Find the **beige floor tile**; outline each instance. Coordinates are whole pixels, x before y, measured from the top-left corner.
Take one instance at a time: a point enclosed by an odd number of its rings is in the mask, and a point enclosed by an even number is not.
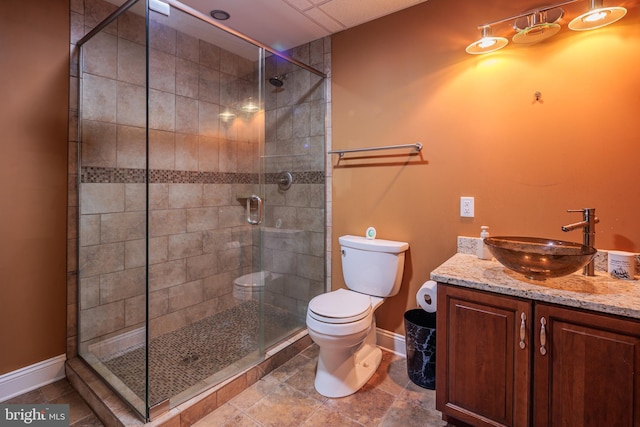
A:
[[[75,391],[69,382],[65,380],[61,380],[48,385],[44,386],[40,388],[44,397],[47,401],[51,401],[65,395],[76,392]]]
[[[59,404],[69,404],[69,409],[70,411],[69,416],[71,425],[93,414],[93,412],[91,409],[77,392],[73,392],[59,397],[51,401],[50,403]]]
[[[74,423],[70,424],[70,427],[102,427],[104,426],[100,420],[94,415],[96,414],[92,414],[88,416],[79,420]]]
[[[400,400],[396,400],[389,410],[380,424],[381,427],[393,427],[397,426],[408,427],[435,427],[446,426],[446,422],[442,421],[440,414],[434,410],[429,410],[417,405],[413,405],[407,402]]]
[[[45,398],[40,389],[37,389],[12,398],[2,402],[2,403],[7,404],[32,404],[45,403],[47,402]]]
[[[245,410],[266,396],[270,394],[279,386],[280,382],[269,376],[268,375],[255,383],[237,396],[230,400],[230,403],[241,410]]]
[[[345,427],[360,427],[363,425],[356,422],[349,418],[347,415],[336,412],[323,405],[309,417],[299,425],[302,427],[332,427],[336,426]]]
[[[448,425],[441,420],[441,414],[435,410],[435,391],[422,388],[410,381],[407,374],[405,358],[383,351],[383,359],[376,373],[362,389],[350,396],[338,399],[330,399],[320,395],[315,389],[314,384],[318,352],[318,347],[314,344],[295,357],[248,388],[212,413],[195,423],[194,427],[264,427],[269,426],[288,427],[331,427],[335,426],[346,427],[370,426],[389,427],[440,427]],[[70,407],[70,427],[98,427],[103,426],[95,415],[65,379],[12,399],[6,403],[68,403]]]
[[[193,425],[193,427],[257,427],[260,425],[238,409],[229,403],[227,403],[202,419]]]
[[[11,399],[1,403],[10,404],[69,404],[69,423],[70,427],[86,426],[89,427],[99,427],[103,425],[90,408],[66,379],[62,379]]]
[[[420,406],[426,409],[435,409],[435,390],[431,390],[423,388],[417,385],[410,381],[407,386],[400,394],[398,398],[411,404]]]
[[[314,385],[316,368],[317,366],[317,359],[308,359],[304,365],[300,366],[298,371],[287,380],[286,383],[303,393],[314,398],[314,399],[324,402],[327,398],[319,394],[316,390]]]
[[[290,360],[285,363],[278,368],[277,368],[268,375],[281,382],[284,382],[292,376],[299,372],[303,367],[309,363],[310,359],[304,355],[298,354]]]
[[[286,384],[281,383],[274,389],[272,393],[266,396],[244,411],[251,417],[266,426],[291,427],[298,426],[314,412],[322,403],[306,395]]]
[[[319,353],[319,348],[316,344],[312,344],[312,345],[308,347],[300,353],[312,359],[317,358]]]
[[[388,352],[383,352],[383,357],[380,365],[373,377],[369,380],[368,384],[373,387],[383,390],[395,396],[399,395],[403,391],[410,381],[406,369],[406,362],[404,358]]]
[[[330,399],[326,401],[326,406],[331,409],[342,414],[349,414],[350,418],[366,426],[375,426],[382,420],[387,411],[391,406],[395,399],[393,395],[385,391],[378,389],[367,384],[355,394],[339,399]]]

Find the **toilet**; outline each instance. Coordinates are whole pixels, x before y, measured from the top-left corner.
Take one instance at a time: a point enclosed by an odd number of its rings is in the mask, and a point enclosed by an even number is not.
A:
[[[306,319],[309,336],[319,347],[318,363],[314,385],[320,395],[332,398],[344,397],[354,393],[362,387],[373,375],[381,362],[382,352],[376,345],[376,326],[374,312],[384,302],[385,298],[396,295],[400,288],[403,274],[405,253],[409,246],[409,243],[347,235],[339,238],[341,249],[343,276],[348,289],[341,289],[316,296],[309,302]]]
[[[260,271],[246,274],[234,279],[233,284],[233,295],[236,300],[240,302],[255,300],[259,300],[263,294],[265,289],[265,284],[272,280],[273,274],[269,271]]]

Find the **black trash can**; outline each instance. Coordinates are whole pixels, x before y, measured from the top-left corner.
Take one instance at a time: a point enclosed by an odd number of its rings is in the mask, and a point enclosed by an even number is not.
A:
[[[436,313],[430,313],[420,309],[412,309],[404,313],[406,337],[406,356],[408,376],[412,382],[421,387],[433,390],[435,389],[436,337]]]

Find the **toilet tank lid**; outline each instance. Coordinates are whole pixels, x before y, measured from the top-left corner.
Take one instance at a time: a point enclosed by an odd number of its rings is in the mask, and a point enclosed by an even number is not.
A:
[[[380,239],[368,239],[361,236],[346,235],[339,237],[339,242],[341,246],[376,252],[399,253],[406,251],[409,247],[408,242],[403,242]]]

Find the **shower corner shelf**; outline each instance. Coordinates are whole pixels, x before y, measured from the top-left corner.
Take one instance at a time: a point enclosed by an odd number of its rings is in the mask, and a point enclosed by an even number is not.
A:
[[[410,148],[415,150],[415,154],[421,151],[423,147],[422,143],[418,142],[412,144],[406,144],[390,146],[370,147],[349,149],[335,150],[328,151],[328,154],[337,154],[341,160],[345,154],[349,153],[364,152],[385,150],[396,149]]]

